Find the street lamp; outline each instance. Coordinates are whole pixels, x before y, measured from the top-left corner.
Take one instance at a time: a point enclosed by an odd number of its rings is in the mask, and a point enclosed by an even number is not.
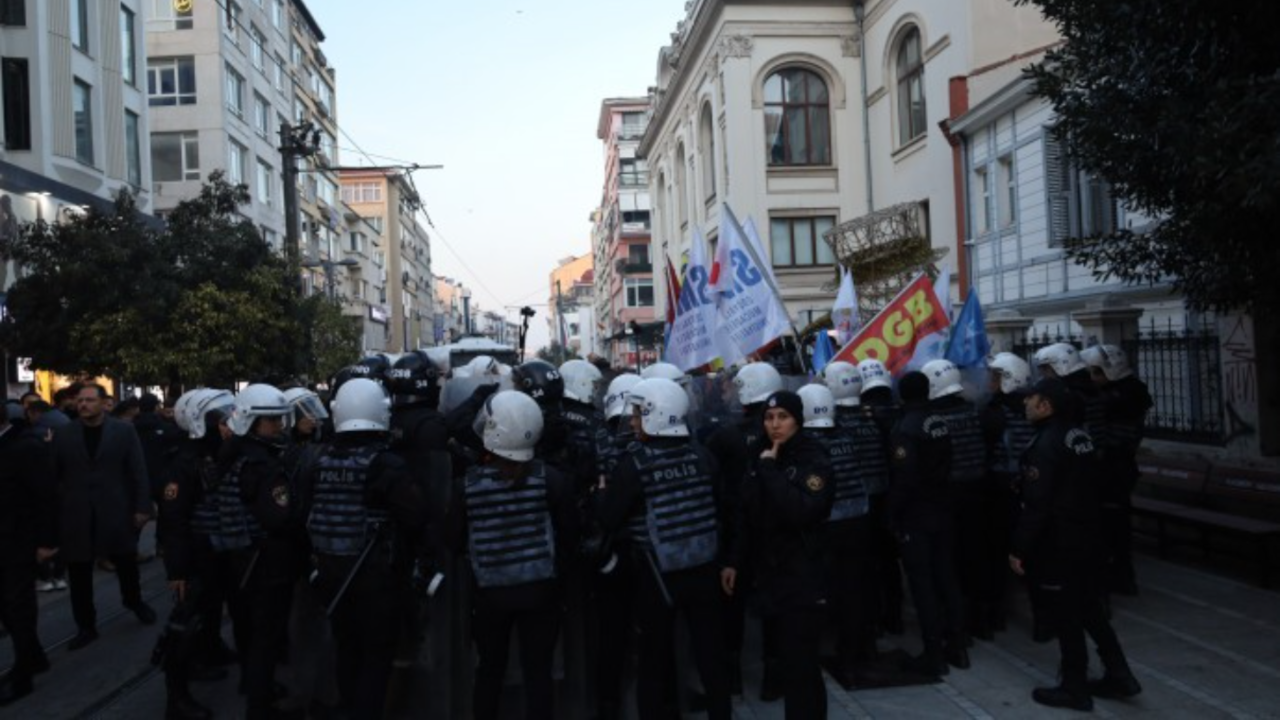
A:
[[[325,276],[325,281],[326,293],[330,299],[336,299],[336,284],[334,278],[334,268],[339,266],[349,268],[359,266],[359,261],[351,258],[347,258],[339,261],[333,261],[325,259],[317,260],[308,260],[301,263],[301,266],[305,268],[322,268]]]

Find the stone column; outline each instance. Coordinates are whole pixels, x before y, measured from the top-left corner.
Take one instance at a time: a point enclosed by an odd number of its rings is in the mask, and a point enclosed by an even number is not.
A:
[[[1137,340],[1139,331],[1138,320],[1143,313],[1142,309],[1133,307],[1112,295],[1104,295],[1096,300],[1089,302],[1082,311],[1072,312],[1072,319],[1079,324],[1085,347],[1094,343],[1122,346],[1125,341]]]
[[[984,323],[991,346],[992,354],[1003,352],[1013,352],[1016,345],[1025,341],[1027,331],[1033,323],[1033,319],[1025,317],[1015,310],[1001,309],[993,312],[984,319]]]

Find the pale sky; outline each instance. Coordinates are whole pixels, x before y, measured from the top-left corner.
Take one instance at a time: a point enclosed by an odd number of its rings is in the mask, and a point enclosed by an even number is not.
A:
[[[446,167],[415,172],[415,181],[437,230],[431,232],[433,273],[462,281],[473,289],[473,302],[518,321],[516,310],[503,307],[532,304],[539,313],[530,324],[529,350],[545,345],[548,275],[560,258],[590,252],[590,213],[600,203],[603,181],[603,147],[596,134],[600,103],[605,97],[642,96],[655,81],[658,53],[685,14],[683,0],[475,0],[467,3],[438,0],[306,0],[327,38],[321,47],[336,71],[338,124],[351,139],[338,134],[342,165],[367,164],[350,139],[381,164],[399,160]]]

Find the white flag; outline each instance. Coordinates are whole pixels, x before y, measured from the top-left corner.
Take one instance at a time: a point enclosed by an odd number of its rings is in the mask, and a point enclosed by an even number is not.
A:
[[[709,288],[710,268],[706,256],[704,239],[696,228],[685,272],[685,280],[681,288],[675,319],[670,331],[664,353],[664,360],[687,372],[712,361],[721,356],[722,339],[716,328],[717,316],[716,301]]]
[[[735,363],[758,350],[790,330],[791,322],[775,286],[771,282],[771,274],[727,204],[722,209],[717,255],[722,261],[718,276],[717,315],[718,322],[716,332],[729,346],[722,357],[726,365]]]
[[[841,268],[842,277],[837,296],[831,312],[832,323],[836,330],[839,346],[844,348],[853,338],[860,326],[860,318],[858,310],[858,301],[851,271]]]

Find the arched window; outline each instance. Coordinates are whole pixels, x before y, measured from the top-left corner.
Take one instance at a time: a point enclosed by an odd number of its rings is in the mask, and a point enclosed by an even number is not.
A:
[[[766,129],[766,148],[770,166],[810,165],[831,165],[830,118],[829,95],[827,85],[817,73],[801,68],[787,68],[774,73],[767,78],[764,85],[764,106]]]
[[[924,68],[919,28],[912,27],[903,34],[899,43],[896,60],[898,125],[899,131],[899,144],[903,145],[925,134],[926,130],[926,110],[924,90]]]
[[[703,192],[705,199],[709,201],[717,194],[715,165],[717,156],[711,108],[708,104],[703,106],[700,121],[700,146],[701,153],[700,162]]]
[[[689,192],[687,176],[687,160],[684,145],[680,144],[677,149],[676,155],[675,184],[674,190],[677,195],[676,201],[677,219],[677,229],[683,228],[689,220],[687,199]]]

